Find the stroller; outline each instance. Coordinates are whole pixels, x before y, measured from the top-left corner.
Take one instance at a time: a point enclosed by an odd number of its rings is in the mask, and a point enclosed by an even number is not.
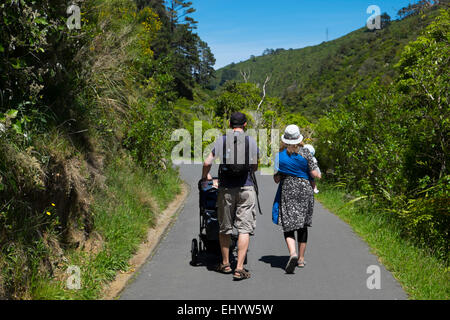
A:
[[[214,179],[208,182],[208,186],[203,189],[201,179],[198,183],[199,197],[200,221],[200,230],[198,238],[193,238],[191,246],[191,265],[195,266],[198,265],[200,255],[205,253],[214,256],[217,260],[221,260],[221,253],[219,239],[219,224],[217,214],[218,178],[212,178]],[[235,229],[231,237],[230,253],[234,254],[229,256],[237,256],[237,243],[238,235]],[[244,263],[247,264],[247,256]]]

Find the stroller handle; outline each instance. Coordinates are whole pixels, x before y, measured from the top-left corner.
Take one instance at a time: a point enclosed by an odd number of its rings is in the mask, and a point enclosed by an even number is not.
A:
[[[214,177],[210,180],[206,180],[208,181],[208,188],[212,188],[213,184],[214,179],[215,180],[219,178],[218,177]],[[199,191],[203,191],[202,184],[203,179],[200,179],[198,182],[198,189]]]

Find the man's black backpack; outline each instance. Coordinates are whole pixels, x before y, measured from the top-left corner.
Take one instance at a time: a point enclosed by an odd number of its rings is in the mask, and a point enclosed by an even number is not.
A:
[[[232,163],[227,163],[227,147],[226,138],[224,139],[223,144],[223,148],[222,163],[219,169],[219,182],[224,176],[228,180],[240,181],[245,183],[250,172],[250,177],[253,182],[256,194],[257,201],[260,214],[262,214],[261,207],[259,201],[259,192],[256,177],[249,160],[250,156],[249,137],[245,135],[245,158],[244,163],[238,163],[238,150],[242,150],[242,146],[239,145],[242,144],[242,139],[240,139],[235,134],[233,144],[234,153],[233,151],[234,158]]]
[[[251,170],[251,167],[249,159],[250,154],[249,149],[249,137],[245,135],[245,159],[243,164],[242,161],[238,161],[238,157],[242,160],[242,154],[238,154],[238,152],[243,150],[242,145],[243,139],[235,135],[232,147],[233,147],[233,151],[234,159],[228,162],[226,157],[227,153],[227,146],[226,139],[224,139],[223,144],[223,162],[220,174],[225,176],[229,179],[247,179],[248,174]]]

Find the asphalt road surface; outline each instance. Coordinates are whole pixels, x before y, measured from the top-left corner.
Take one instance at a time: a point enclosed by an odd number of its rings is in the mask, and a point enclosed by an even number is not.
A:
[[[297,268],[295,274],[286,274],[284,270],[289,256],[280,227],[273,224],[271,220],[271,209],[276,190],[276,186],[271,176],[257,174],[263,216],[257,214],[257,224],[255,237],[251,237],[247,268],[251,273],[251,280],[232,281],[232,274],[224,275],[211,270],[211,260],[207,260],[199,266],[191,266],[191,241],[199,234],[199,215],[197,183],[201,175],[201,165],[181,165],[180,172],[182,179],[191,186],[190,193],[177,219],[158,247],[153,257],[146,262],[121,294],[120,299],[157,300],[194,300],[245,299],[249,300],[350,299],[407,299],[407,296],[399,284],[370,251],[366,243],[361,240],[347,224],[325,209],[316,201],[312,226],[309,230],[308,244],[305,256],[306,265],[304,269]],[[374,278],[379,269],[380,288],[369,289],[367,283],[377,284]],[[217,173],[217,164],[212,171]]]

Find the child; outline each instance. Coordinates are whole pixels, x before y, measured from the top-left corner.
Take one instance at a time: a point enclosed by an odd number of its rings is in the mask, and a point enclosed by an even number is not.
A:
[[[307,150],[308,149],[313,157],[313,162],[317,164],[318,162],[316,158],[314,157],[315,153],[315,150],[313,146],[309,144],[308,144],[304,146]],[[311,185],[314,190],[314,193],[319,193],[319,190],[318,190],[314,179],[312,177],[310,180]],[[320,172],[320,171],[319,167],[317,170]]]
[[[213,179],[213,178],[210,173],[208,173],[207,178],[207,180],[202,182],[202,189],[206,189],[210,186],[212,188],[214,188],[218,189],[218,179]]]

